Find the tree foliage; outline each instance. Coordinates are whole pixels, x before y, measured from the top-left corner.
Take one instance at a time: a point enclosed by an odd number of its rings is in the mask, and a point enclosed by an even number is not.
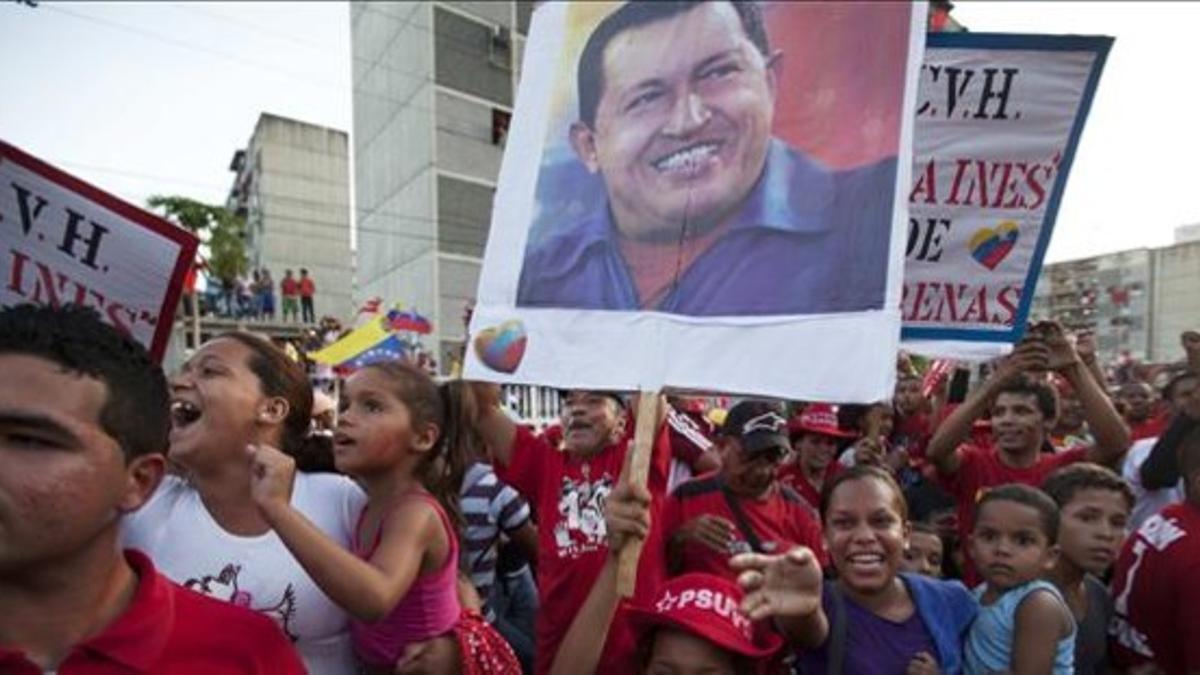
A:
[[[208,250],[207,265],[211,277],[228,282],[245,273],[249,266],[245,244],[246,226],[244,218],[223,207],[206,204],[187,197],[172,195],[168,196],[154,195],[147,200],[148,207],[161,213],[169,219],[199,236],[204,246]]]

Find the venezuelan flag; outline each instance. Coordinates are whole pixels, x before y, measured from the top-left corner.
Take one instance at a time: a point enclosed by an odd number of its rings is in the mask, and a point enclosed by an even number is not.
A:
[[[338,365],[356,358],[374,347],[392,335],[385,318],[380,316],[364,324],[336,342],[320,350],[308,354],[309,358],[316,362],[331,365]]]
[[[432,333],[432,326],[428,319],[414,311],[401,310],[397,308],[389,311],[386,317],[391,329],[395,331],[409,331],[424,335]]]
[[[400,360],[404,358],[408,348],[400,339],[399,334],[391,334],[383,340],[364,352],[347,362],[340,363],[339,367],[351,370],[355,370],[374,363]]]

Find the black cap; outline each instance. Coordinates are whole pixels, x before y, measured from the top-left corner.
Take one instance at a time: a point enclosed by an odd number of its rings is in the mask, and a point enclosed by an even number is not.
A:
[[[744,453],[751,455],[775,448],[791,449],[787,433],[787,422],[780,405],[766,401],[756,400],[745,400],[735,405],[728,413],[721,429],[721,435],[739,439]]]

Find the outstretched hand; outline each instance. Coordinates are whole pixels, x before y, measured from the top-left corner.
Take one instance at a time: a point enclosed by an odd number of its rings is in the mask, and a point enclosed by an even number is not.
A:
[[[289,504],[296,471],[296,467],[294,459],[275,448],[264,444],[252,444],[247,446],[247,453],[251,466],[251,495],[257,505],[262,509],[272,506]]]
[[[731,559],[730,566],[739,573],[738,582],[745,594],[741,609],[749,618],[756,621],[772,617],[793,618],[810,616],[820,608],[822,595],[822,574],[820,566],[812,551],[804,547],[796,547],[781,555],[741,554]]]

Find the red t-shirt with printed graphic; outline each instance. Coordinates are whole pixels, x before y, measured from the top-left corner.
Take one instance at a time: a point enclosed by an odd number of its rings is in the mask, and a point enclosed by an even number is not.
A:
[[[1144,522],[1135,534],[1127,539],[1116,565],[1112,587],[1114,615],[1109,627],[1110,649],[1116,666],[1127,668],[1151,662],[1168,675],[1186,675],[1200,670],[1200,546],[1200,508],[1185,502],[1170,505]]]
[[[537,673],[548,673],[560,643],[609,555],[604,517],[605,500],[618,481],[632,440],[627,437],[590,457],[581,458],[561,452],[523,426],[518,428],[509,466],[495,465],[496,473],[505,482],[519,490],[534,507],[538,519],[539,555],[537,571],[540,605],[536,623]],[[651,505],[651,531],[642,549],[633,601],[648,605],[666,575],[658,513],[666,493],[671,449],[665,424],[658,432],[652,451],[647,486],[654,499]],[[618,672],[630,662],[636,646],[632,630],[619,618],[611,626],[598,672]]]
[[[736,583],[737,575],[728,565],[729,558],[739,553],[753,551],[748,539],[741,531],[739,523],[721,488],[721,476],[711,475],[686,482],[678,486],[667,500],[662,512],[664,546],[674,532],[689,521],[706,514],[720,517],[734,524],[735,534],[728,551],[720,553],[704,545],[692,542],[682,544],[682,565],[677,574],[701,572],[724,577]],[[797,545],[802,545],[812,549],[823,567],[828,563],[819,523],[801,497],[791,490],[777,484],[764,499],[755,499],[730,495],[739,505],[747,523],[760,541],[763,554],[781,553]]]

